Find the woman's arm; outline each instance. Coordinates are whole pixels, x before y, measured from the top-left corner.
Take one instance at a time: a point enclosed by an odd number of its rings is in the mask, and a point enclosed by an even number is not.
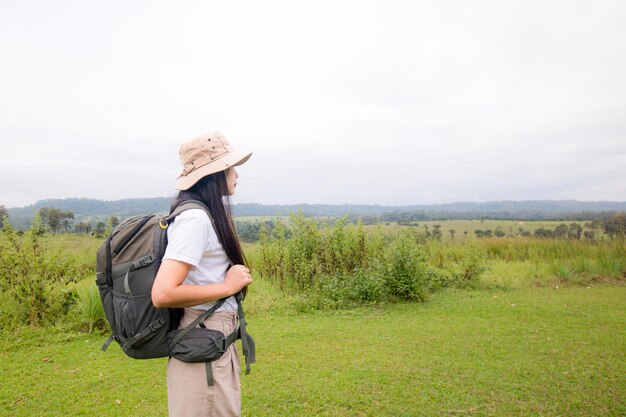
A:
[[[253,281],[248,268],[243,265],[234,265],[227,272],[223,283],[203,285],[191,285],[183,283],[191,268],[190,264],[180,261],[169,259],[164,259],[160,267],[154,282],[151,295],[154,306],[158,308],[169,307],[187,307],[202,304],[232,295],[238,292]]]

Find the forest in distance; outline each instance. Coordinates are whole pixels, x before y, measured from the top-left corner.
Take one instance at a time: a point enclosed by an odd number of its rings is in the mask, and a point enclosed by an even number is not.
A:
[[[504,214],[484,213],[474,216],[470,213],[453,213],[457,216],[429,216],[427,212],[388,212],[378,216],[349,214],[324,216],[307,214],[300,207],[298,211],[290,211],[289,215],[265,216],[235,216],[234,222],[237,233],[243,242],[254,243],[266,236],[289,225],[296,217],[309,218],[317,228],[331,227],[338,222],[345,224],[364,226],[371,232],[395,234],[399,230],[408,228],[421,240],[447,240],[475,238],[552,238],[564,240],[579,240],[614,239],[625,234],[626,228],[626,211],[608,211],[560,214],[559,220],[544,219],[545,213],[537,219],[525,220],[523,216],[514,220],[509,218]],[[101,239],[107,236],[124,220],[130,216],[115,215],[103,216],[92,216],[78,215],[70,210],[63,210],[56,207],[40,206],[31,218],[20,218],[16,221],[4,206],[0,206],[0,229],[6,221],[20,234],[27,230],[40,235],[49,232],[53,234],[64,234],[69,233],[94,236]],[[164,214],[168,210],[153,210],[138,215],[144,216],[155,212]],[[285,237],[290,237],[288,232]]]
[[[374,224],[380,222],[397,222],[401,223],[437,220],[469,220],[474,219],[521,220],[588,221],[609,219],[617,212],[626,211],[626,201],[531,200],[533,201],[522,201],[460,202],[456,203],[425,205],[395,206],[344,204],[340,205],[318,204],[268,205],[254,203],[242,203],[233,205],[233,213],[238,218],[287,216],[291,213],[300,213],[306,217],[347,217],[354,223],[359,217],[364,224]],[[72,213],[71,222],[74,226],[81,223],[90,225],[91,229],[96,229],[98,222],[106,223],[109,218],[114,217],[121,220],[136,215],[167,212],[171,201],[171,197],[138,198],[109,201],[81,198],[56,199],[40,200],[34,204],[22,207],[5,208],[0,200],[0,208],[8,217],[13,227],[20,231],[30,228],[36,213],[46,207]]]

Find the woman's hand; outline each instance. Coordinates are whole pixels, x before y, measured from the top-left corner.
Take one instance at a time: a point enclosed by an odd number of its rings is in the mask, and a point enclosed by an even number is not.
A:
[[[230,289],[232,289],[231,295],[235,294],[248,285],[252,283],[252,277],[249,270],[246,266],[239,264],[234,265],[227,271],[224,283]]]

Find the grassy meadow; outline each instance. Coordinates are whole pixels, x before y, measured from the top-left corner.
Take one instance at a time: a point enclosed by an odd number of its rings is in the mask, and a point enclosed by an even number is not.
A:
[[[360,241],[352,228],[327,230],[331,241],[313,231],[304,235],[294,234],[295,246],[281,246],[277,240],[244,245],[256,278],[246,302],[249,330],[257,342],[257,361],[250,376],[242,376],[244,416],[626,416],[626,247],[623,241],[576,241],[511,237],[479,239],[461,232],[478,228],[555,227],[558,222],[486,225],[486,221],[442,222],[442,240],[414,243],[408,231],[411,227],[394,225],[364,226],[363,230],[370,240]],[[40,269],[71,268],[70,276],[52,275],[50,292],[11,293],[5,282],[2,287],[0,343],[0,416],[167,416],[165,372],[166,360],[130,360],[115,343],[104,353],[99,350],[107,334],[100,315],[92,268],[99,239],[74,235],[42,236],[31,244],[27,235],[15,238],[24,253],[39,253],[28,264]],[[48,313],[58,318],[29,324],[18,314],[26,314],[12,296],[32,294],[66,300]],[[353,276],[336,253],[348,253],[346,248],[324,249],[335,241],[364,250],[365,258],[376,258],[376,263],[359,264]],[[401,273],[416,271],[424,280],[416,282],[418,292],[380,293],[380,286],[413,283]],[[419,252],[413,265],[394,255],[403,248]],[[292,269],[308,255],[317,269]],[[300,277],[303,281],[279,280],[266,271]],[[8,281],[8,270],[16,265],[2,263],[2,279]],[[407,235],[391,241],[378,239],[378,235]],[[400,273],[401,280],[384,281],[389,273]],[[357,290],[363,298],[351,299],[347,291]],[[284,258],[285,262],[271,269],[266,264]],[[327,271],[333,261],[339,269],[335,275]],[[452,239],[446,231],[452,227],[458,232]],[[11,249],[4,240],[3,252]],[[385,251],[379,258],[373,251]],[[319,302],[328,297],[334,302]]]

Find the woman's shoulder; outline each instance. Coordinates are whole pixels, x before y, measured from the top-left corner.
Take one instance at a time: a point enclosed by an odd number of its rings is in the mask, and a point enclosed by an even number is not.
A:
[[[211,224],[211,220],[208,214],[205,210],[195,208],[191,208],[184,211],[176,217],[175,221],[180,219],[187,220],[194,220],[204,222]]]
[[[198,267],[205,252],[211,249],[214,240],[218,240],[207,213],[200,209],[188,209],[177,216],[169,226],[167,232],[168,242],[164,259],[171,259],[183,261],[192,265]]]
[[[211,251],[221,249],[221,243],[210,217],[203,209],[188,209],[178,215],[172,224],[170,224],[168,232],[168,239],[170,242],[202,242],[203,250],[207,250]]]
[[[184,211],[175,218],[173,223],[169,226],[172,230],[184,230],[188,233],[198,233],[207,234],[211,236],[215,234],[212,222],[209,216],[204,210],[192,208]]]

